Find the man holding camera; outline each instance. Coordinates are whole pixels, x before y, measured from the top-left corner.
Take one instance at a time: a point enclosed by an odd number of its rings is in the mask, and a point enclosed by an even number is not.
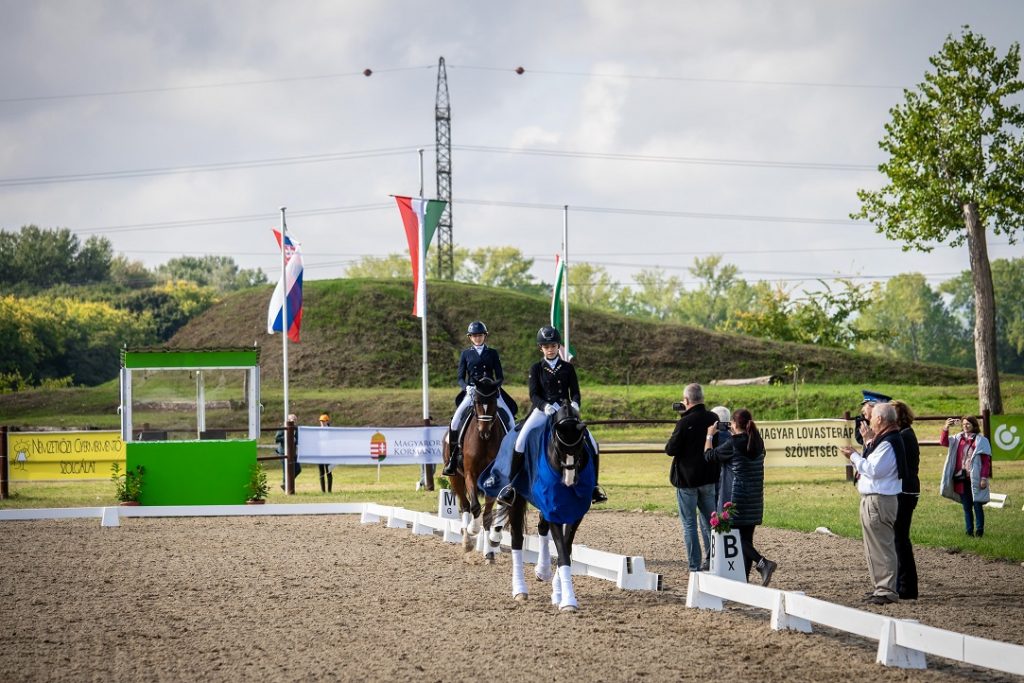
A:
[[[716,506],[716,487],[719,469],[717,463],[706,462],[703,456],[706,444],[708,427],[719,421],[715,413],[706,409],[701,385],[693,383],[685,387],[682,404],[674,404],[674,408],[682,413],[665,448],[666,454],[672,457],[670,481],[676,488],[677,502],[683,529],[683,535],[690,572],[706,570],[710,562],[710,516]],[[698,523],[705,551],[701,553],[697,530]]]

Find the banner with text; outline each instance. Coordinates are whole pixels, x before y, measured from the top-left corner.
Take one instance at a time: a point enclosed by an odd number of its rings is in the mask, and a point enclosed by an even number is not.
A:
[[[1024,416],[993,415],[991,419],[992,423],[992,441],[993,460],[1024,460]]]
[[[118,462],[123,472],[125,468],[125,452],[119,431],[74,431],[70,432],[9,432],[7,456],[11,481],[55,481],[111,478],[111,465]]]
[[[298,430],[297,459],[302,464],[355,465],[371,465],[382,464],[397,465],[442,463],[442,441],[447,431],[447,427],[373,428],[308,427],[299,426]]]
[[[845,466],[848,462],[839,449],[846,444],[861,450],[854,440],[854,422],[841,419],[815,419],[813,420],[773,421],[758,422],[758,427],[765,442],[766,450],[765,466]]]

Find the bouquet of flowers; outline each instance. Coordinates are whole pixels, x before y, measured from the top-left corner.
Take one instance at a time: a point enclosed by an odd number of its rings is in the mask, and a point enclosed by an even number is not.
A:
[[[731,532],[732,526],[732,521],[736,513],[736,506],[732,501],[723,503],[723,509],[721,515],[717,511],[711,513],[710,520],[710,526],[714,532],[723,534]]]

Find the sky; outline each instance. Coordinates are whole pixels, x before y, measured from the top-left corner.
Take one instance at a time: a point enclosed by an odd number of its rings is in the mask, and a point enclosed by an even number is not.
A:
[[[534,261],[534,277],[551,283],[567,205],[568,261],[603,265],[620,284],[631,284],[640,269],[660,268],[693,288],[693,259],[719,253],[746,281],[769,280],[796,292],[842,277],[869,284],[905,272],[922,272],[934,286],[968,268],[967,248],[942,245],[930,253],[908,252],[849,215],[859,209],[856,190],[882,186],[880,141],[892,106],[923,79],[931,56],[967,23],[1003,55],[1024,33],[1024,3],[1013,1],[860,0],[768,2],[528,1],[510,3],[325,0],[178,0],[0,0],[0,229],[11,231],[30,224],[108,238],[116,252],[152,267],[180,255],[224,255],[277,279],[281,261],[271,232],[285,205],[289,232],[302,244],[306,279],[342,278],[346,264],[368,255],[408,253],[399,213],[389,195],[418,195],[422,147],[425,195],[435,196],[435,103],[439,58],[444,56],[451,107],[453,240],[465,248],[515,246]],[[1023,256],[1024,248],[989,234],[991,259]]]

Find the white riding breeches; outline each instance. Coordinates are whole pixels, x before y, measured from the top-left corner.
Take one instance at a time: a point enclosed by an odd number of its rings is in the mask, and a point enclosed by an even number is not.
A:
[[[549,417],[544,411],[534,408],[531,412],[520,430],[515,443],[514,450],[517,452],[524,453],[526,444],[532,431],[543,426],[548,421]]]
[[[450,429],[455,430],[460,427],[464,413],[472,408],[473,404],[473,400],[468,393],[467,393],[457,408],[450,423]],[[499,392],[497,400],[498,409],[502,414],[500,418],[505,426],[507,431],[510,431],[514,422],[512,414],[500,393]]]

